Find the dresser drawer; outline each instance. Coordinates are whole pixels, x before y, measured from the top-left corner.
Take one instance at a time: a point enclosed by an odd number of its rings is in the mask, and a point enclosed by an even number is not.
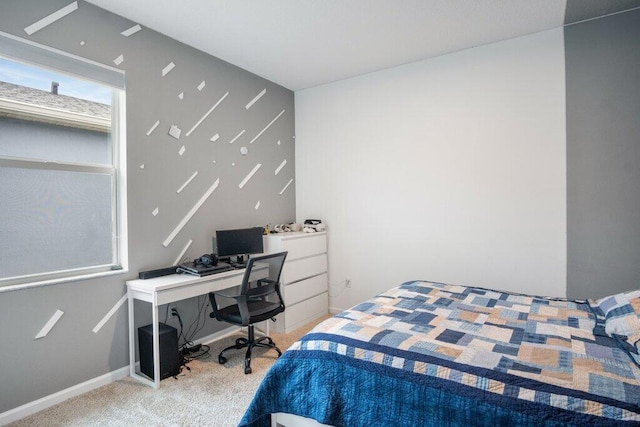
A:
[[[328,285],[328,278],[327,273],[307,279],[299,281],[284,287],[284,294],[283,296],[286,302],[286,305],[291,305],[299,302],[327,291]]]
[[[326,292],[319,295],[290,306],[286,307],[284,312],[278,315],[276,322],[276,330],[282,331],[288,333],[295,329],[300,327],[324,315],[328,314],[328,295]]]
[[[281,283],[288,284],[323,273],[327,271],[327,257],[325,253],[317,256],[290,261],[287,260],[284,265],[281,277]]]
[[[275,235],[265,236],[265,252],[271,253],[284,251],[288,251],[287,262],[293,260],[327,252],[327,241],[325,233],[314,234],[306,233],[284,233],[281,235]]]

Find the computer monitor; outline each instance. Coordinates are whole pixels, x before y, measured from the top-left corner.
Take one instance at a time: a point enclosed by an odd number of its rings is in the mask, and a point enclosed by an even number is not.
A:
[[[214,249],[219,257],[223,257],[238,256],[237,262],[244,262],[244,255],[263,253],[263,227],[251,227],[253,228],[222,230],[216,230],[216,247]]]

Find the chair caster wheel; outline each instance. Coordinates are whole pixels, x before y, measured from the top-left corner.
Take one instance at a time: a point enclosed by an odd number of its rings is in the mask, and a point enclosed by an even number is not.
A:
[[[218,357],[219,364],[221,364],[221,365],[226,363],[227,361],[227,359],[225,357],[221,356]]]
[[[252,372],[252,370],[250,366],[250,360],[248,363],[245,359],[244,368],[244,373],[247,374],[251,374]]]

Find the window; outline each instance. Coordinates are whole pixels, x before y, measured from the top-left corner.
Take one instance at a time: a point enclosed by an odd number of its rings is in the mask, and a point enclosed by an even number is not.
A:
[[[55,283],[126,269],[126,248],[124,160],[124,75],[119,71],[0,33],[0,286]]]

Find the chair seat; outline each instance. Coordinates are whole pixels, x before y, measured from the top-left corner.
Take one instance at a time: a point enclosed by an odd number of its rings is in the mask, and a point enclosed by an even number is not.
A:
[[[281,304],[267,301],[257,300],[248,302],[248,307],[251,314],[249,321],[249,323],[254,323],[263,321],[272,318],[283,311]],[[220,318],[228,322],[239,325],[243,325],[243,323],[238,306],[239,305],[232,305],[219,310],[218,314]]]

